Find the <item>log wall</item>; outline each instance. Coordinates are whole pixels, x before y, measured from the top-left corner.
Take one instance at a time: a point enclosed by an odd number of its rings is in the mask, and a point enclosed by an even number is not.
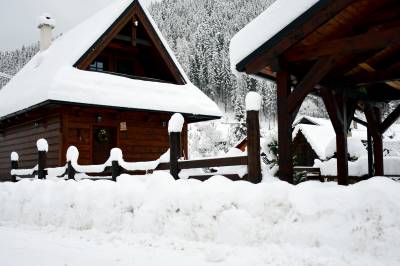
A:
[[[45,138],[49,142],[48,163],[49,168],[59,166],[59,155],[61,140],[61,128],[60,117],[57,113],[52,115],[43,117],[39,120],[35,119],[15,123],[11,128],[11,126],[4,129],[0,135],[0,178],[5,177],[9,177],[11,168],[10,155],[12,151],[18,152],[20,160],[20,168],[32,168],[37,164],[38,154],[36,145],[36,141],[41,138]]]

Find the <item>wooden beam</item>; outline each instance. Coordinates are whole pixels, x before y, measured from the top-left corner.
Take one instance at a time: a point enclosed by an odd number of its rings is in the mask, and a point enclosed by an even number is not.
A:
[[[282,53],[308,35],[322,25],[329,21],[333,17],[345,8],[353,3],[353,0],[328,0],[324,1],[319,1],[319,5],[323,7],[314,14],[309,14],[310,18],[306,21],[299,21],[299,19],[293,22],[293,24],[298,24],[295,30],[288,31],[286,35],[275,45],[272,47],[261,47],[254,53],[258,53],[257,57],[244,66],[246,73],[251,74],[257,73],[266,66],[274,62]]]
[[[358,123],[366,127],[367,127],[368,123],[356,117],[353,117],[353,120]]]
[[[335,131],[336,139],[336,153],[337,163],[338,185],[349,185],[348,168],[348,161],[347,138],[347,110],[346,112],[347,105],[342,93],[335,96],[329,89],[323,88],[325,89],[321,89],[321,94],[329,116]]]
[[[340,132],[343,130],[343,126],[344,122],[342,116],[335,98],[331,90],[327,89],[328,88],[324,88],[320,90],[320,93],[327,111],[329,116],[335,132]]]
[[[355,112],[357,108],[357,102],[354,100],[349,99],[346,101],[346,105],[347,117],[346,116],[347,124],[347,130],[348,132],[351,126],[351,123],[353,120],[355,113]]]
[[[332,68],[334,66],[336,55],[332,56],[319,59],[295,88],[289,97],[288,104],[289,111],[292,112],[298,107],[298,105],[302,103],[304,99],[314,88],[326,75]]]
[[[285,53],[284,58],[290,62],[308,60],[315,60],[321,57],[332,55],[339,53],[360,53],[373,50],[383,49],[392,44],[396,44],[400,42],[400,27],[393,28],[382,31],[373,31],[360,35],[345,38],[336,40],[332,40],[321,43],[293,48]]]
[[[278,159],[279,167],[279,178],[290,183],[293,183],[293,163],[292,140],[292,121],[291,114],[288,107],[288,98],[290,94],[291,90],[290,75],[287,71],[278,71],[277,74],[277,97],[278,119],[278,141],[279,155]]]
[[[390,127],[392,125],[393,125],[400,116],[400,105],[398,105],[388,116],[380,125],[379,130],[381,134],[385,133]]]

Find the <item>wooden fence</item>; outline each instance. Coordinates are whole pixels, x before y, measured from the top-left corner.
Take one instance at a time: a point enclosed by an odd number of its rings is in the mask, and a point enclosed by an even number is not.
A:
[[[53,176],[62,177],[68,179],[75,179],[77,174],[92,175],[94,174],[106,177],[93,177],[89,176],[85,177],[93,180],[100,179],[109,179],[116,181],[118,176],[122,174],[140,175],[159,170],[169,170],[171,175],[177,180],[181,171],[187,169],[206,168],[236,166],[247,166],[247,175],[242,177],[235,173],[223,173],[223,175],[232,180],[246,180],[253,183],[261,183],[260,142],[259,111],[249,110],[246,118],[247,128],[248,150],[246,156],[201,159],[197,160],[179,160],[182,156],[181,151],[181,138],[182,124],[178,130],[169,130],[169,158],[168,162],[160,162],[154,161],[154,167],[141,168],[135,169],[122,166],[128,164],[136,164],[122,161],[122,150],[120,157],[112,156],[112,150],[109,159],[103,166],[99,165],[95,166],[78,166],[77,159],[73,161],[67,153],[67,161],[65,165],[57,168],[46,168],[47,155],[47,151],[46,147],[42,148],[44,139],[40,140],[42,145],[38,145],[38,153],[37,166],[31,169],[18,169],[18,162],[19,159],[17,153],[13,152],[11,156],[11,181],[16,182],[22,178],[32,178],[45,179],[49,176]],[[199,175],[192,175],[188,177],[204,181],[219,172]],[[174,114],[169,123],[174,123],[173,117],[181,114]],[[93,171],[92,167],[98,169]],[[102,167],[101,171],[97,170]],[[79,168],[85,168],[84,170]]]

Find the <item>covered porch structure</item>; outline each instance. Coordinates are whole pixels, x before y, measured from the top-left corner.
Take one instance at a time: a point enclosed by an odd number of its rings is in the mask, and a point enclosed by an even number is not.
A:
[[[400,2],[396,0],[300,0],[290,4],[285,0],[278,0],[238,33],[231,41],[231,62],[236,71],[275,81],[277,85],[278,124],[279,146],[279,178],[293,184],[292,124],[306,96],[311,93],[322,97],[336,134],[336,145],[338,184],[349,185],[348,168],[347,133],[357,108],[365,113],[366,120],[361,122],[365,124],[371,137],[369,143],[369,162],[372,175],[384,176],[382,138],[382,134],[400,117],[400,105],[382,121],[379,105],[400,99]]]

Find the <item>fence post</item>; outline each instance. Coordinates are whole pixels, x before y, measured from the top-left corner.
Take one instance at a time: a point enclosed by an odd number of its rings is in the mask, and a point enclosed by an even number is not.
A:
[[[184,119],[182,115],[178,113],[175,113],[171,118],[168,125],[169,138],[170,150],[170,173],[175,179],[175,180],[179,179],[179,169],[178,160],[181,156],[181,134],[184,123]]]
[[[17,152],[12,152],[11,155],[11,171],[14,170],[18,169],[18,166],[19,156]],[[12,175],[11,173],[11,182],[17,182],[16,177],[16,175]]]
[[[76,171],[75,170],[73,166],[72,167],[72,162],[70,161],[68,161],[67,166],[67,170],[68,180],[74,180],[75,178]]]
[[[121,175],[122,171],[122,167],[119,164],[120,159],[122,163],[123,159],[123,157],[122,150],[118,148],[112,148],[110,152],[111,165],[111,169],[112,181],[116,182],[117,181],[117,177]]]
[[[68,179],[71,180],[75,179],[76,171],[72,163],[73,161],[76,165],[77,164],[79,156],[79,152],[77,148],[75,146],[71,146],[69,147],[68,147],[66,155],[67,163],[67,171]]]
[[[46,140],[44,139],[40,139],[37,141],[38,157],[38,179],[45,179],[46,177],[46,170],[45,170],[47,162],[46,163],[47,159],[48,144]]]
[[[260,135],[259,116],[259,112],[261,105],[261,97],[258,93],[254,92],[249,92],[246,97],[246,110],[247,114],[246,118],[247,130],[247,136],[248,170],[248,180],[253,183],[260,183],[262,179],[261,169],[260,152]]]
[[[113,159],[111,168],[112,176],[112,181],[116,182],[117,181],[117,177],[121,174],[121,169],[118,161],[114,160]]]

